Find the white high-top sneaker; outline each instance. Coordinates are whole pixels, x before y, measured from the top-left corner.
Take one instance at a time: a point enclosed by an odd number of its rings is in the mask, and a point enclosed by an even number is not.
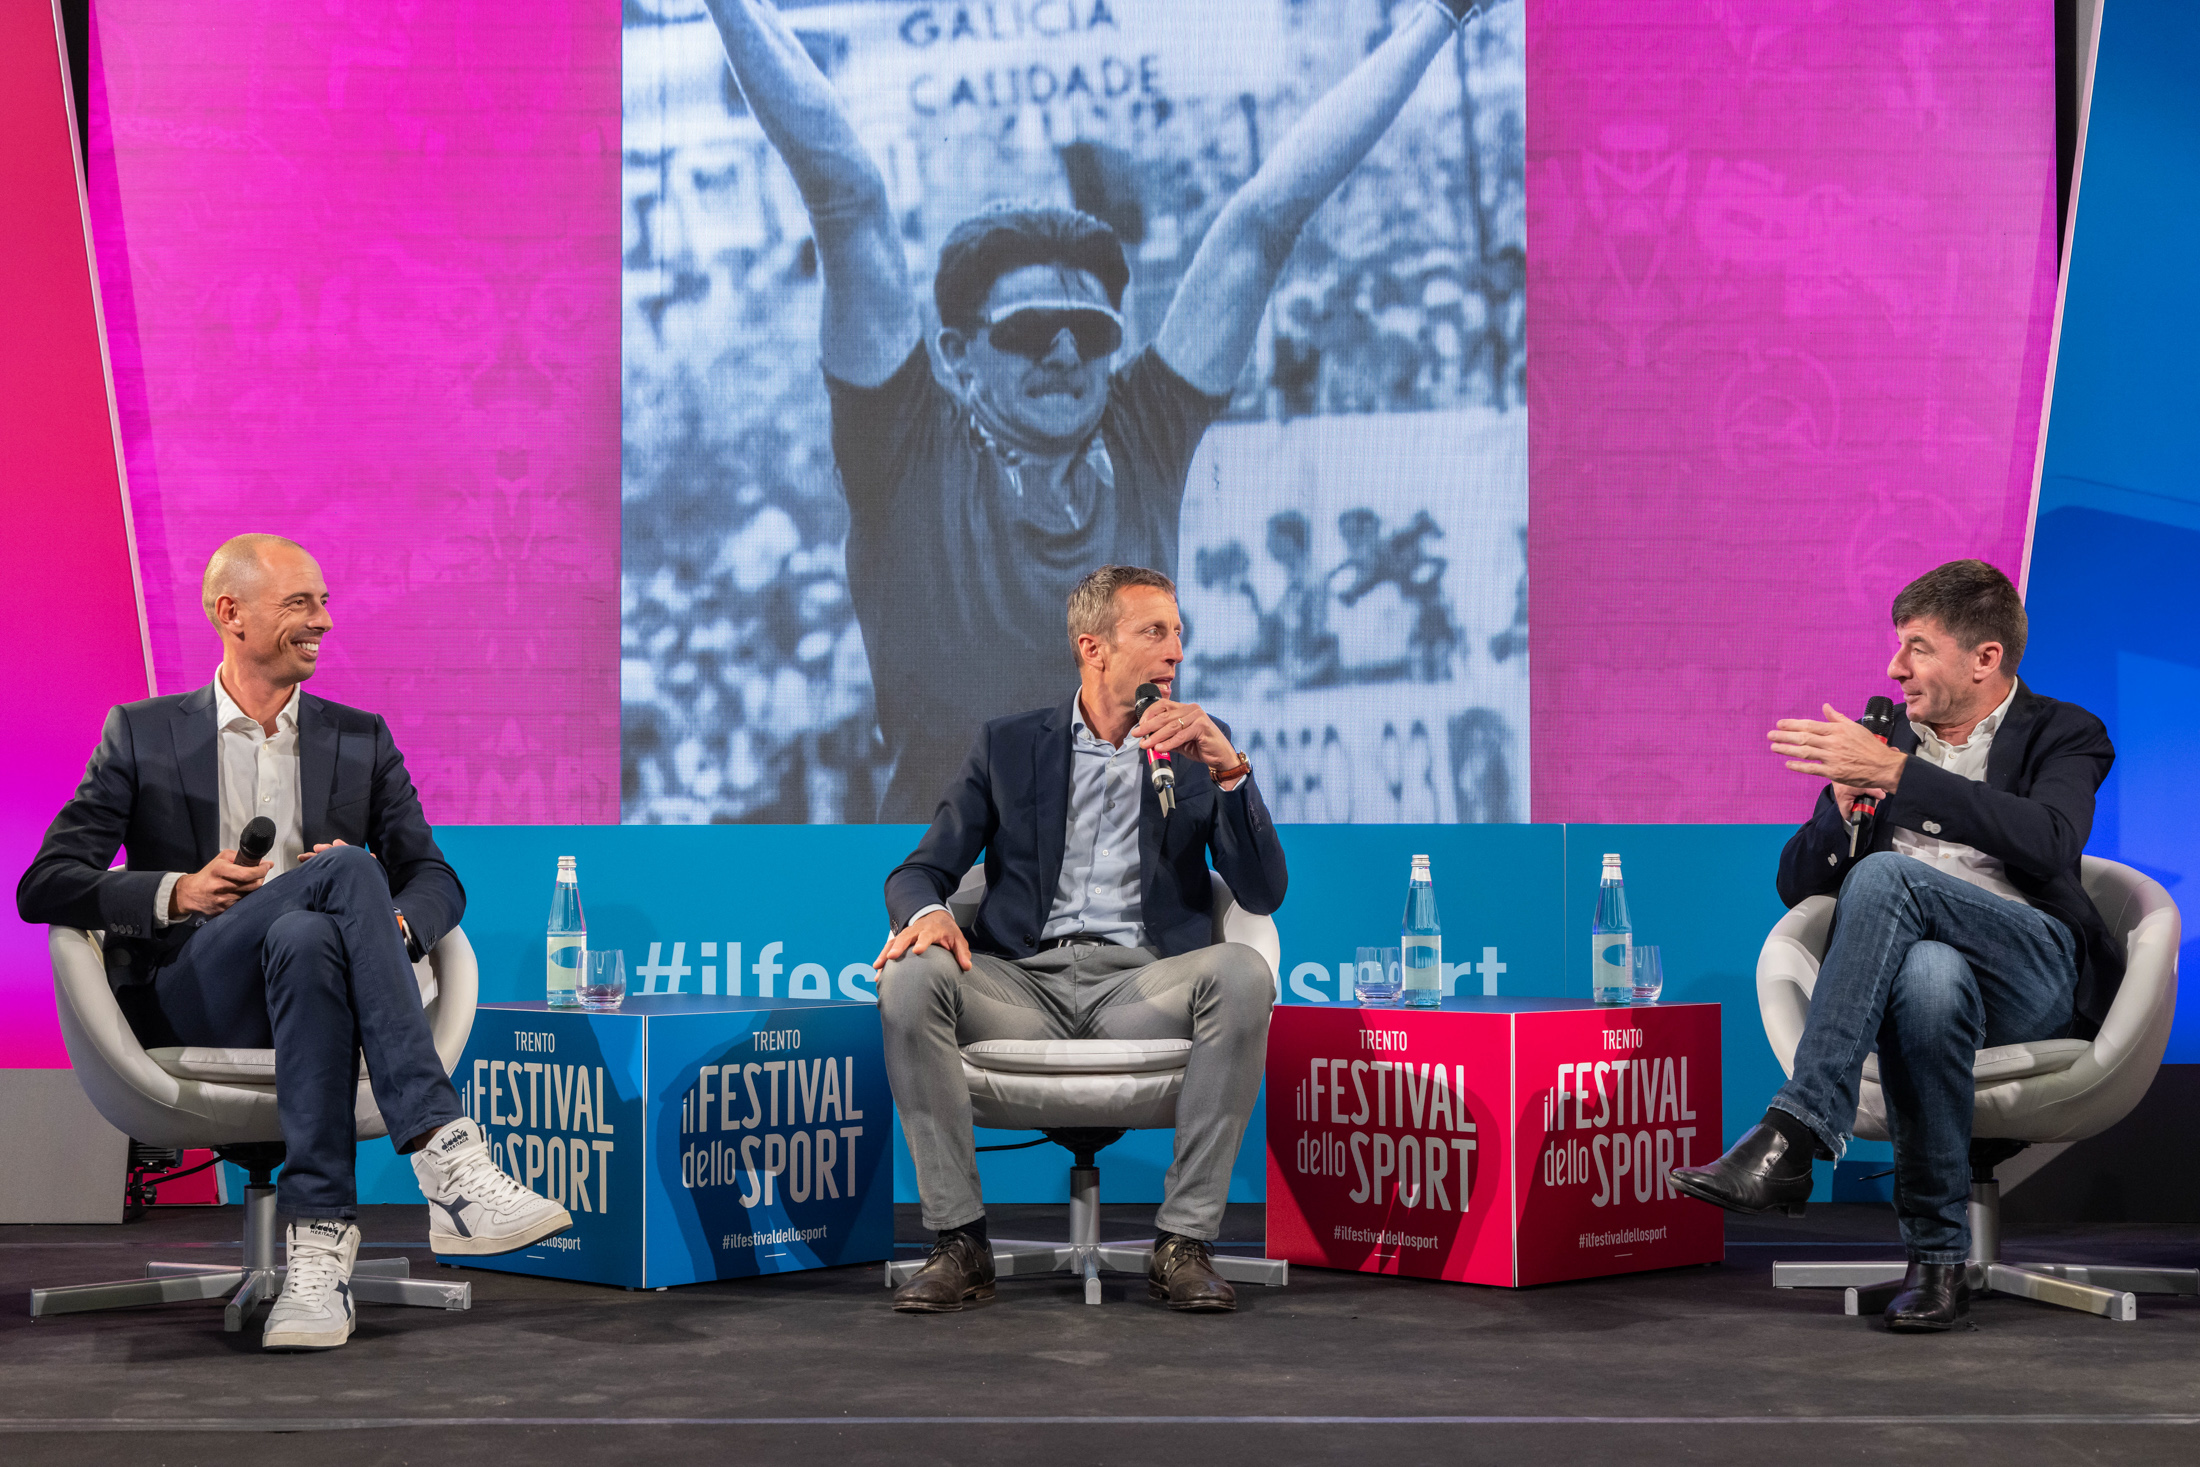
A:
[[[467,1117],[441,1127],[411,1159],[417,1178],[430,1207],[430,1246],[437,1254],[492,1255],[516,1250],[571,1228],[573,1220],[565,1208],[523,1187],[495,1165],[480,1127]]]
[[[287,1228],[287,1274],[282,1292],[272,1307],[265,1326],[263,1348],[274,1350],[322,1350],[344,1345],[355,1326],[355,1305],[349,1284],[361,1237],[358,1227],[336,1218],[294,1222]]]

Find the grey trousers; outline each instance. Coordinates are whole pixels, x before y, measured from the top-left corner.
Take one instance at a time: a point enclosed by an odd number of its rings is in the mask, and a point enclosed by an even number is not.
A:
[[[1193,1042],[1179,1099],[1174,1155],[1156,1225],[1168,1231],[1210,1241],[1219,1235],[1232,1167],[1261,1084],[1274,986],[1265,959],[1244,944],[1223,944],[1160,960],[1150,950],[1095,943],[1049,949],[1022,961],[975,953],[968,973],[941,947],[888,963],[878,983],[886,1065],[917,1175],[925,1227],[940,1231],[973,1222],[984,1213],[974,1147],[972,1109],[958,1048],[985,1040],[1190,1038]]]

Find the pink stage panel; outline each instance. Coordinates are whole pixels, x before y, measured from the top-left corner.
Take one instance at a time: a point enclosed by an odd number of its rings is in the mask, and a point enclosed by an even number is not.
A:
[[[1531,1000],[1450,1000],[1440,1012],[1287,1006],[1276,1009],[1268,1041],[1268,1253],[1297,1264],[1513,1287],[1715,1261],[1723,1257],[1723,1219],[1717,1210],[1679,1195],[1664,1180],[1670,1168],[1716,1155],[1721,1137],[1719,1009],[1710,1003],[1602,1009]]]
[[[146,695],[147,676],[76,156],[54,15],[44,0],[0,6],[0,284],[0,495],[7,531],[0,553],[21,614],[0,670],[13,742],[0,792],[0,866],[11,892],[57,810],[77,785],[110,704]],[[11,902],[0,924],[0,1069],[67,1066],[54,1011],[46,929],[18,922]]]
[[[286,533],[319,554],[335,593],[335,630],[312,690],[388,716],[434,822],[598,822],[618,819],[618,501],[619,4],[610,0],[516,8],[473,1],[432,6],[103,3],[95,7],[91,88],[92,200],[160,692],[203,685],[219,657],[198,605],[199,576],[213,547],[243,529]]]
[[[1748,822],[1798,820],[1817,791],[1765,754],[1763,734],[1777,715],[1815,716],[1826,699],[1853,715],[1884,683],[1890,599],[1909,578],[1946,559],[1978,555],[2019,576],[2056,279],[2052,5],[1910,9],[1806,3],[1647,5],[1638,0],[1539,0],[1529,9],[1527,102],[1533,818],[1539,821]]]

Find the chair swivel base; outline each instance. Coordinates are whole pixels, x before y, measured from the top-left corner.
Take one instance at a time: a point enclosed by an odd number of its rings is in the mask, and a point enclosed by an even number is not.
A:
[[[1972,1244],[1965,1274],[1973,1296],[1994,1293],[2022,1297],[2123,1322],[2137,1320],[2137,1294],[2200,1295],[2200,1270],[2079,1264],[2013,1264],[2000,1261],[1999,1183],[1973,1181],[1970,1208]],[[1905,1261],[1774,1263],[1774,1288],[1843,1288],[1845,1315],[1881,1312],[1900,1288],[1908,1267]]]
[[[1071,1242],[1058,1243],[998,1238],[990,1243],[997,1278],[1065,1274],[1082,1277],[1085,1304],[1101,1304],[1101,1270],[1144,1275],[1149,1271],[1154,1246],[1151,1239],[1102,1244],[1099,1238],[1098,1167],[1071,1168]],[[1288,1260],[1248,1258],[1216,1253],[1212,1260],[1216,1272],[1229,1281],[1280,1287],[1288,1286]],[[923,1268],[923,1260],[889,1261],[884,1266],[884,1284],[889,1288],[899,1287]]]
[[[224,1314],[224,1331],[240,1332],[254,1309],[278,1296],[288,1269],[278,1263],[277,1217],[274,1187],[254,1186],[246,1188],[243,1257],[239,1266],[155,1262],[147,1264],[144,1278],[30,1290],[30,1314],[34,1317],[229,1297]],[[471,1308],[471,1283],[412,1279],[407,1258],[360,1259],[354,1266],[351,1288],[355,1301],[460,1310]]]

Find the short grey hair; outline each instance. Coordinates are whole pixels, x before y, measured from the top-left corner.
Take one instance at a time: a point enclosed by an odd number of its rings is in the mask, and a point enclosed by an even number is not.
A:
[[[1176,597],[1176,584],[1163,573],[1141,567],[1111,564],[1101,567],[1085,576],[1072,591],[1067,603],[1067,625],[1073,651],[1080,636],[1090,635],[1112,643],[1118,614],[1115,603],[1117,593],[1128,586],[1150,586]]]
[[[1915,579],[1896,598],[1890,612],[1895,627],[1920,618],[1938,621],[1967,653],[1990,641],[2002,646],[2001,672],[2014,676],[2024,653],[2028,631],[2027,616],[2018,590],[2002,571],[1979,559],[1948,562]]]
[[[256,587],[262,571],[264,551],[272,547],[286,547],[303,552],[303,547],[285,537],[262,533],[247,533],[233,537],[217,548],[207,564],[202,583],[202,609],[209,622],[218,626],[215,610],[217,599],[224,594],[241,600],[248,591]]]

